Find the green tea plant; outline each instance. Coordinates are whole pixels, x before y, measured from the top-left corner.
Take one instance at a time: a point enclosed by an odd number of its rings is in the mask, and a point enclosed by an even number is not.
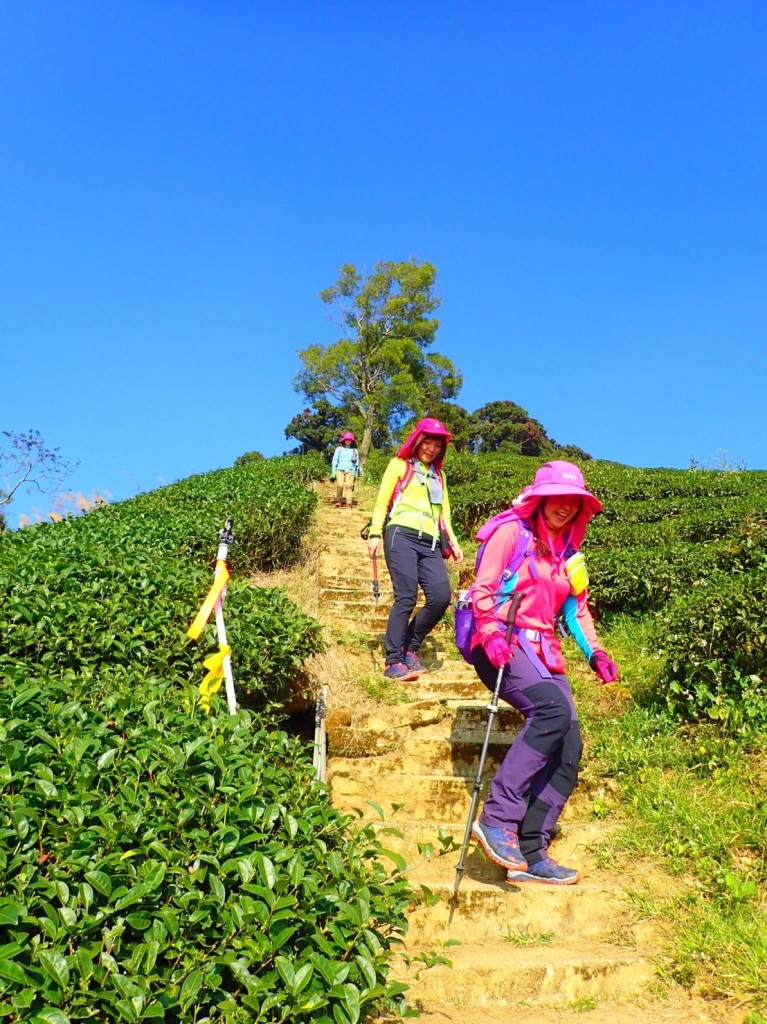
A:
[[[235,537],[231,560],[232,574],[226,612],[239,688],[256,697],[256,705],[282,702],[303,661],[324,648],[320,625],[299,611],[280,591],[252,588],[244,577],[253,567],[288,564],[296,556],[317,497],[300,484],[284,478],[268,461],[193,478],[120,504],[95,508],[80,518],[3,534],[0,543],[0,582],[4,596],[0,612],[0,673],[15,665],[54,679],[66,672],[123,671],[127,665],[143,677],[164,676],[182,686],[201,671],[202,659],[214,641],[212,626],[200,640],[201,653],[186,641],[185,631],[210,586],[219,530],[228,514],[234,517]]]
[[[767,726],[767,678],[764,673],[767,659],[767,562],[764,567],[753,572],[733,575],[722,574],[712,579],[706,588],[677,601],[658,621],[656,639],[658,649],[665,658],[665,670],[661,679],[669,706],[678,716],[688,719],[707,718],[717,720],[731,732],[764,730]]]
[[[388,963],[406,928],[406,913],[417,897],[400,872],[387,873],[372,829],[358,828],[329,806],[322,788],[313,783],[306,749],[280,731],[268,731],[246,712],[220,718],[189,714],[168,682],[105,674],[88,679],[73,676],[44,686],[17,673],[0,689],[0,922],[0,1001],[5,1019],[61,1023],[69,1021],[302,1021],[355,1024],[368,1009],[394,1007],[404,987],[388,980]]]

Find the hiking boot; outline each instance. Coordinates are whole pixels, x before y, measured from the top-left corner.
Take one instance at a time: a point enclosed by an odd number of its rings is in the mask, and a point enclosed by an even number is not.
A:
[[[575,869],[562,866],[547,856],[542,860],[523,869],[508,870],[506,881],[511,883],[518,882],[534,882],[557,885],[574,885],[580,880],[579,872]]]
[[[410,669],[406,663],[394,663],[385,667],[384,674],[384,678],[401,681],[415,681],[418,677],[418,673]]]
[[[504,867],[511,869],[509,873],[527,870],[527,863],[519,848],[517,833],[509,827],[493,827],[485,825],[481,825],[479,821],[475,821],[472,826],[472,834],[490,860]]]
[[[419,674],[419,675],[427,673],[428,669],[420,660],[415,652],[409,651],[404,651],[403,661],[410,670]]]

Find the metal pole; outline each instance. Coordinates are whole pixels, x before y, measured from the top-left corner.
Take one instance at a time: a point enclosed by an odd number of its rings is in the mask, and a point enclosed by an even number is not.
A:
[[[326,779],[326,723],[328,688],[324,686],[317,695],[315,707],[315,726],[313,763],[317,781],[325,783]]]
[[[460,858],[457,866],[453,893],[451,898],[450,913],[450,921],[456,904],[459,889],[465,867],[465,859],[475,815],[482,782],[482,777],[494,719],[497,713],[500,687],[506,665],[502,665],[498,670],[491,703],[487,705],[488,718],[484,740],[480,756]],[[506,642],[510,645],[518,609],[521,599],[521,593],[516,593],[512,595],[506,632]]]
[[[219,534],[219,544],[214,575],[214,580],[220,574],[222,566],[227,562],[229,546],[233,542],[232,525],[232,518],[226,518],[224,527]],[[230,714],[234,715],[237,711],[237,706],[230,655],[226,653],[222,662],[227,700]],[[219,648],[227,644],[227,638],[223,615],[223,604],[226,593],[226,587],[215,604],[215,618]]]
[[[373,569],[373,574],[372,589],[376,607],[378,607],[380,594],[377,563],[377,553],[374,554],[372,559]]]

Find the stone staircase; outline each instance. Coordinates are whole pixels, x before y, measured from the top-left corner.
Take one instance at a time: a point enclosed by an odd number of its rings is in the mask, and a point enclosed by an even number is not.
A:
[[[650,882],[649,868],[605,867],[598,854],[607,825],[591,817],[594,794],[581,784],[567,805],[552,852],[558,860],[581,870],[581,884],[565,887],[506,884],[505,870],[487,861],[472,842],[456,900],[454,894],[456,867],[467,821],[480,750],[485,735],[489,695],[469,666],[454,656],[448,628],[437,628],[420,653],[430,672],[415,683],[401,684],[411,700],[368,708],[328,707],[328,779],[333,805],[345,811],[360,809],[364,818],[397,828],[402,838],[387,835],[385,845],[405,856],[411,881],[426,886],[438,899],[413,911],[407,938],[407,954],[436,950],[452,961],[415,972],[402,963],[400,977],[411,985],[407,1000],[430,1024],[517,1024],[577,1021],[583,1024],[632,1024],[647,1021],[708,1024],[735,1024],[743,1019],[718,1004],[707,1004],[660,980],[657,969],[657,925],[642,918],[626,894]],[[328,624],[382,640],[392,595],[384,561],[379,566],[380,603],[373,605],[371,564],[359,531],[369,517],[363,509],[335,510],[329,487],[321,489],[319,587],[320,616]],[[494,726],[484,776],[483,791],[521,723],[515,710],[501,704]],[[368,802],[372,800],[387,813],[383,823]],[[656,884],[671,886],[659,870],[653,869]]]

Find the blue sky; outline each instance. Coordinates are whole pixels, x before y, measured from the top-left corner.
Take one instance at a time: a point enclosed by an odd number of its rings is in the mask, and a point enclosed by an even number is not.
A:
[[[458,402],[470,411],[504,397],[525,407],[555,439],[630,465],[680,467],[723,457],[752,469],[767,469],[765,338],[767,319],[767,5],[755,2],[607,2],[259,2],[255,0],[5,0],[0,8],[0,333],[3,373],[1,430],[37,429],[77,467],[67,486],[87,493],[108,491],[117,498],[228,464],[247,450],[277,455],[290,446],[283,428],[304,403],[290,385],[299,368],[297,349],[337,338],[318,295],[346,261],[370,270],[377,259],[423,259],[437,266],[442,322],[433,348],[454,360],[465,376]],[[41,503],[28,496],[15,502],[8,519]]]

